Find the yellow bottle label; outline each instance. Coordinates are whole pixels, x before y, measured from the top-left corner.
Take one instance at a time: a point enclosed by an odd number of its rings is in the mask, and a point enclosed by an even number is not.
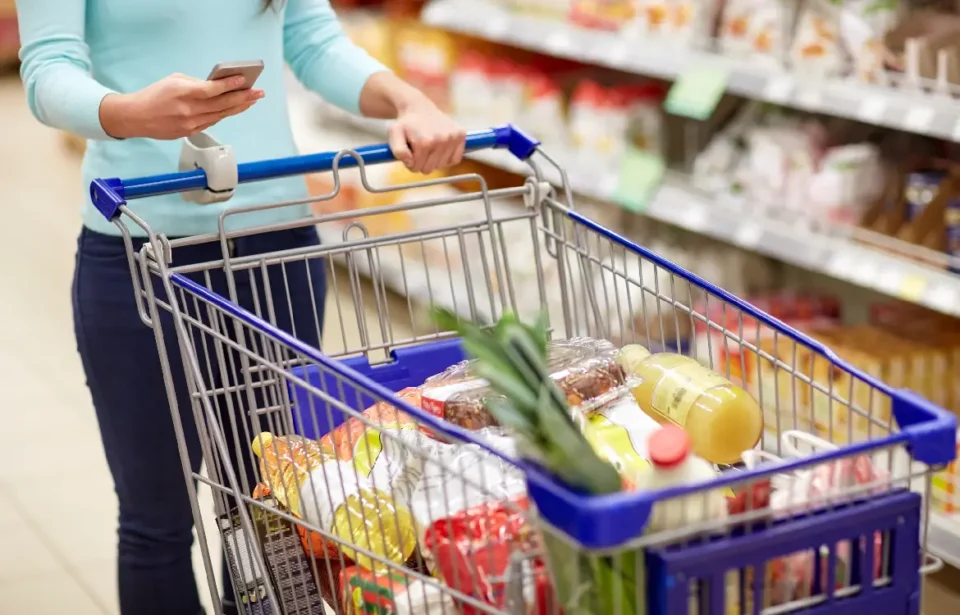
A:
[[[628,473],[632,476],[644,472],[651,467],[649,461],[639,453],[631,438],[630,432],[622,425],[615,423],[601,414],[596,414],[588,417],[585,435],[592,447],[600,456],[613,465],[619,474]]]
[[[653,409],[681,426],[685,425],[688,413],[698,398],[711,388],[731,385],[728,380],[692,359],[679,355],[660,358],[660,366],[666,371],[653,390],[652,398]]]

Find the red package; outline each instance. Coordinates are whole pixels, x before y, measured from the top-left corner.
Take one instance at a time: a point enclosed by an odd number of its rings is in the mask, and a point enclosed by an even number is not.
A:
[[[438,569],[447,585],[454,589],[501,610],[506,607],[510,576],[511,553],[530,553],[537,549],[539,537],[522,512],[528,507],[525,497],[508,506],[500,502],[486,503],[433,523],[425,533],[425,548],[433,553]],[[553,594],[545,564],[538,558],[524,559],[523,592],[527,600],[529,613],[539,615],[559,613],[559,605],[553,605]],[[464,615],[480,615],[475,608],[467,604],[457,604]],[[533,565],[533,571],[526,568],[527,562]]]

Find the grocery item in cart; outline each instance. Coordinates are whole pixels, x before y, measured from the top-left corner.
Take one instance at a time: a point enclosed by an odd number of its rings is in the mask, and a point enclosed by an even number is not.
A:
[[[742,389],[690,357],[669,353],[659,353],[642,358],[645,348],[627,345],[620,352],[619,359],[632,375],[639,377],[639,382],[632,385],[632,392],[639,406],[661,421],[671,422],[683,427],[689,433],[694,453],[713,463],[730,465],[739,462],[743,451],[754,447],[762,436],[763,418],[761,410],[755,399]]]
[[[528,505],[525,497],[511,501],[486,503],[460,512],[448,518],[437,520],[425,533],[425,547],[432,553],[444,581],[452,588],[498,609],[504,609],[511,593],[519,589],[527,605],[535,605],[531,612],[544,615],[557,612],[546,568],[535,555],[541,547],[535,527],[528,523],[525,511]],[[459,606],[464,615],[473,615],[482,612],[469,604],[462,602]]]
[[[411,498],[410,507],[417,525],[418,539],[426,565],[431,572],[437,572],[430,549],[425,548],[424,533],[439,519],[448,518],[463,511],[488,502],[510,501],[526,494],[526,477],[520,469],[475,444],[455,443],[439,445],[436,454],[425,462],[422,476]],[[475,433],[476,437],[495,449],[513,458],[516,454],[514,441],[497,429],[487,429]]]
[[[336,548],[361,565],[374,570],[383,569],[382,563],[356,551],[356,546],[369,551],[379,558],[401,564],[410,557],[417,544],[412,516],[403,498],[394,496],[389,475],[374,473],[365,476],[355,464],[337,459],[328,448],[317,442],[298,436],[278,436],[265,432],[257,436],[251,446],[260,463],[261,476],[277,499],[293,514],[330,532],[337,538]],[[314,555],[330,554],[332,545],[322,540]]]
[[[640,408],[628,388],[611,393],[601,404],[591,404],[585,408],[580,408],[583,415],[580,427],[596,453],[615,467],[622,477],[632,485],[636,484],[642,474],[647,473],[651,468],[647,446],[647,442],[651,435],[660,429],[660,425]]]
[[[672,487],[709,482],[717,476],[715,466],[693,454],[689,435],[680,426],[666,425],[654,432],[648,440],[647,446],[652,469],[637,476],[636,485],[637,490],[658,491]],[[664,499],[655,504],[646,525],[646,531],[651,533],[700,524],[705,521],[723,518],[727,513],[727,500],[722,490],[717,489],[681,497]]]
[[[615,361],[616,349],[609,342],[587,338],[577,338],[552,342],[548,346],[548,367],[552,378],[565,393],[569,406],[579,406],[584,400],[595,398],[623,383],[623,371]],[[466,361],[427,381],[421,391],[421,401],[423,409],[458,426],[474,430],[495,426],[497,422],[484,405],[493,395],[488,382],[473,375],[472,362]]]
[[[345,615],[426,615],[430,613],[454,613],[454,605],[449,593],[441,587],[439,580],[425,581],[400,569],[392,569],[386,572],[376,573],[358,566],[352,566],[341,571],[338,581],[343,593],[342,601],[343,607],[341,612]]]

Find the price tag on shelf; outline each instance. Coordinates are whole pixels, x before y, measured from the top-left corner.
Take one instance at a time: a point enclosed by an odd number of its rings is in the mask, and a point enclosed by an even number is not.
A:
[[[927,280],[921,276],[912,274],[903,277],[897,295],[902,299],[912,303],[918,303],[927,287]]]
[[[952,285],[945,284],[941,284],[929,294],[929,306],[938,311],[944,313],[957,315],[960,311],[960,296],[958,296],[958,289]]]
[[[813,110],[819,110],[822,106],[823,100],[823,96],[821,91],[815,88],[809,87],[801,88],[796,97],[798,104],[803,108]]]
[[[876,285],[880,278],[881,274],[880,270],[875,262],[868,258],[863,258],[856,264],[856,268],[854,274],[856,281],[865,286],[871,286]]]
[[[906,130],[914,132],[924,132],[929,128],[934,116],[934,112],[932,108],[919,106],[910,109],[905,117],[904,126]]]
[[[878,122],[882,119],[887,107],[887,101],[881,97],[871,96],[863,100],[858,111],[858,115],[859,119],[866,123],[873,124]]]
[[[841,279],[851,279],[853,276],[853,268],[856,263],[856,259],[854,255],[846,251],[839,251],[832,256],[829,261],[827,267],[827,271],[834,277]]]
[[[959,117],[956,123],[952,134],[952,138],[954,142],[960,142],[960,119]]]
[[[778,76],[770,79],[764,91],[764,98],[768,101],[775,103],[782,104],[787,102],[794,87],[794,82],[792,78],[788,76]]]
[[[762,234],[762,230],[760,226],[749,222],[745,222],[738,227],[734,238],[737,244],[745,248],[750,249],[754,248],[759,244]]]
[[[685,228],[692,231],[699,232],[705,229],[708,217],[704,206],[692,202],[680,207],[683,207],[680,219],[680,224]]]
[[[544,42],[546,50],[552,54],[557,55],[566,55],[571,49],[571,40],[569,35],[565,29],[558,29],[549,34]]]
[[[497,40],[506,35],[509,29],[510,19],[505,15],[497,12],[482,21],[484,24],[483,29],[487,37],[493,40]]]
[[[645,151],[629,148],[623,155],[612,200],[619,205],[630,211],[639,212],[645,211],[650,200],[659,188],[662,182],[665,171],[665,166],[662,158]]]
[[[729,70],[718,66],[702,65],[684,71],[679,75],[669,91],[664,106],[668,113],[703,121],[711,116],[727,87],[729,79]]]

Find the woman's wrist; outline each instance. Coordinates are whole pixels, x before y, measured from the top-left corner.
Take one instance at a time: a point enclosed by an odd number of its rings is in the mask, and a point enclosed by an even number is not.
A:
[[[135,123],[131,121],[133,104],[130,95],[113,93],[102,98],[99,110],[99,117],[101,126],[106,134],[115,139],[123,139],[136,137],[134,127]]]
[[[434,106],[431,100],[424,94],[389,71],[383,71],[374,74],[369,78],[361,93],[360,106],[361,113],[366,116],[383,119],[394,119],[412,110]]]

